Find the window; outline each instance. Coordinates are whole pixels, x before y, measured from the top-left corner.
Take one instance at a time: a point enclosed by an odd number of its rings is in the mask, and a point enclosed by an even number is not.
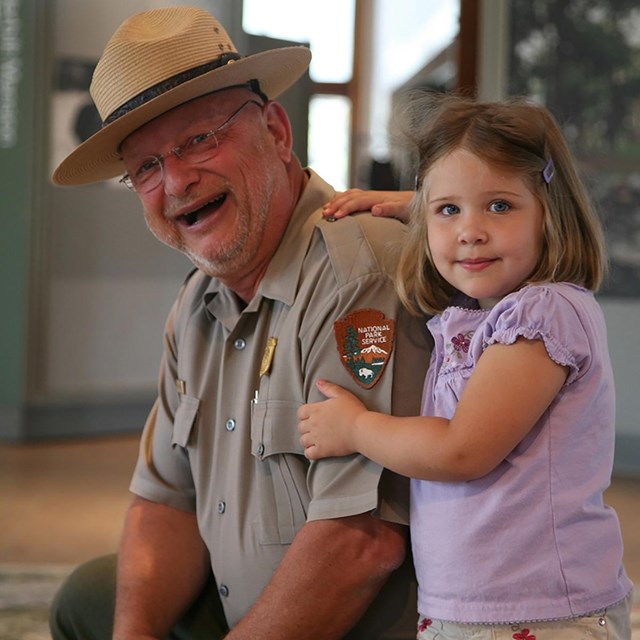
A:
[[[373,69],[370,86],[371,126],[369,153],[373,159],[380,161],[389,160],[389,147],[387,134],[393,93],[408,83],[434,58],[454,41],[459,29],[460,0],[377,0],[374,22],[372,65]],[[450,71],[454,77],[456,70]]]
[[[301,2],[297,0],[273,0],[267,4],[262,0],[244,0],[243,17],[243,29],[249,33],[294,41],[309,43],[313,52],[313,56],[310,68],[310,77],[315,87],[310,106],[308,143],[309,165],[338,190],[346,189],[349,184],[349,150],[351,134],[351,101],[346,95],[346,84],[351,81],[353,72],[353,59],[355,0],[324,0],[320,2]],[[334,93],[324,85],[345,90],[340,93]]]
[[[384,170],[389,161],[388,127],[394,93],[404,88],[455,40],[459,30],[460,0],[323,0],[319,2],[301,2],[297,0],[274,0],[267,4],[262,0],[244,0],[243,29],[252,34],[309,43],[313,52],[310,75],[314,88],[310,106],[308,144],[309,165],[340,190],[352,186],[369,187],[374,166]],[[450,62],[449,77],[456,77],[456,63]],[[354,61],[354,49],[357,45],[359,58]]]

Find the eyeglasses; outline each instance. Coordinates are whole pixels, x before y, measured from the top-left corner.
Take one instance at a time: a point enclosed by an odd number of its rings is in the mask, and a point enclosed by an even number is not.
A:
[[[147,193],[154,189],[162,183],[164,162],[167,157],[173,155],[189,164],[196,164],[204,162],[210,159],[216,154],[219,144],[217,134],[230,125],[246,107],[251,104],[256,105],[262,109],[265,105],[255,100],[247,100],[230,115],[224,122],[214,129],[190,137],[184,145],[175,147],[163,155],[155,155],[142,158],[131,171],[124,174],[119,181],[131,190],[140,193]]]

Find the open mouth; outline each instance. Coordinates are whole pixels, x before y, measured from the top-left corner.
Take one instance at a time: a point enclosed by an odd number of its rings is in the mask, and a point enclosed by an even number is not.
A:
[[[191,227],[199,222],[204,218],[214,214],[222,205],[226,199],[226,195],[223,194],[196,210],[183,214],[178,217],[178,222],[188,227]]]

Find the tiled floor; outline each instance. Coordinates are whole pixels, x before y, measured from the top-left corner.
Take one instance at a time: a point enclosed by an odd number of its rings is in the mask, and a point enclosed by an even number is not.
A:
[[[128,482],[137,454],[137,437],[118,438],[28,445],[0,445],[0,564],[75,564],[116,549],[125,511],[129,501]],[[616,478],[605,499],[619,514],[625,541],[625,562],[627,571],[634,582],[640,585],[640,478]]]

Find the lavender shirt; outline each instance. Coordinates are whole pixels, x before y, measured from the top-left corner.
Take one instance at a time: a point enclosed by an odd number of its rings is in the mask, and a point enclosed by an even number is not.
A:
[[[494,343],[511,344],[520,336],[543,341],[551,358],[569,369],[568,379],[547,411],[519,445],[488,475],[469,482],[437,482],[412,480],[411,528],[414,559],[419,580],[419,612],[426,616],[456,622],[498,623],[572,617],[599,610],[624,598],[632,586],[622,566],[622,541],[616,512],[603,504],[603,492],[610,483],[614,447],[615,395],[603,315],[591,292],[566,283],[527,287],[506,297],[490,310],[450,307],[427,323],[436,341],[423,400],[423,414],[451,418],[467,381],[485,348]]]

